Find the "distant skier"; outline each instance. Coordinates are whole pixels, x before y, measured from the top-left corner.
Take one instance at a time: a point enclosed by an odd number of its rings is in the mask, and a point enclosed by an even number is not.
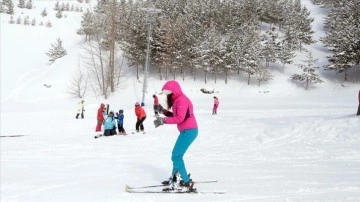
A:
[[[162,117],[158,116],[154,122],[155,127],[165,124],[177,124],[177,127],[180,132],[176,142],[172,151],[171,159],[173,163],[172,176],[168,182],[169,186],[168,188],[163,189],[163,191],[181,190],[181,191],[190,192],[194,190],[193,187],[194,184],[188,175],[183,158],[184,154],[191,144],[196,138],[198,134],[198,128],[196,119],[194,115],[192,102],[190,100],[182,91],[180,86],[178,82],[173,80],[166,82],[162,89],[162,92],[167,95],[167,110],[166,110],[159,104],[159,113],[165,115],[166,117]],[[172,112],[168,110],[172,109]],[[167,182],[163,182],[164,184]]]
[[[84,110],[85,112],[84,105],[84,99],[82,99],[78,101],[78,102],[77,110],[76,119],[78,119],[80,114],[81,114],[81,117],[83,120],[84,116]]]
[[[101,127],[104,121],[104,117],[106,108],[105,109],[105,104],[101,103],[100,106],[100,107],[97,112],[97,119],[96,132],[97,132],[101,131]]]
[[[112,111],[110,111],[109,115],[107,117],[104,122],[104,136],[109,136],[117,134],[116,131],[116,119],[114,117],[114,112]]]
[[[216,96],[212,97],[214,98],[213,111],[213,113],[211,114],[216,115],[217,113],[217,109],[219,105],[219,101],[217,97]]]
[[[358,107],[357,116],[359,116],[360,114],[360,91],[359,89],[358,98],[359,103]]]
[[[136,127],[135,125],[136,131],[136,132],[140,132],[140,129],[143,133],[144,131],[144,127],[143,123],[146,118],[146,113],[144,109],[140,105],[137,101],[135,104],[135,114],[137,118]]]
[[[124,113],[123,109],[121,109],[120,108],[119,113],[116,113],[116,117],[115,118],[117,119],[117,123],[118,127],[119,135],[126,135],[126,134],[125,130],[123,126],[124,122]]]
[[[158,97],[154,94],[153,93],[154,102],[153,103],[153,107],[155,116],[158,116],[158,110],[159,102]]]

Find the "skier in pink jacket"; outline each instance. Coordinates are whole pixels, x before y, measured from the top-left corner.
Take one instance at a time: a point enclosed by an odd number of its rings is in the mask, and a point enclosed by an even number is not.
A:
[[[217,113],[217,109],[219,105],[219,101],[217,97],[216,96],[212,97],[214,98],[213,113],[211,114],[216,115]]]
[[[172,155],[171,159],[173,163],[173,167],[171,177],[169,181],[164,181],[163,184],[167,184],[170,186],[163,191],[182,190],[180,191],[190,192],[194,190],[192,181],[189,177],[187,173],[183,159],[184,154],[191,144],[196,138],[198,134],[198,128],[196,119],[194,115],[192,102],[190,100],[182,91],[180,86],[177,81],[172,80],[166,82],[162,89],[162,92],[167,95],[167,110],[165,109],[159,104],[159,113],[164,115],[167,117],[157,117],[154,121],[155,127],[165,124],[177,124],[177,127],[180,133],[172,151]],[[168,110],[172,109],[172,111]]]

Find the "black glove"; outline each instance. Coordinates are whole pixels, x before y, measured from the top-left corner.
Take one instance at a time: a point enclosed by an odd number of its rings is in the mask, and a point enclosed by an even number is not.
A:
[[[164,124],[164,119],[166,119],[162,117],[158,117],[152,122],[154,122],[155,128],[159,127],[159,126]]]
[[[159,103],[158,108],[158,112],[161,114],[163,114],[165,110]]]

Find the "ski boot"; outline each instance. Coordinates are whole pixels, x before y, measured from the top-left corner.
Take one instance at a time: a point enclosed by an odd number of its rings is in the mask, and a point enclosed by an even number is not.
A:
[[[164,185],[170,185],[170,182],[174,181],[172,180],[173,178],[175,182],[176,181],[176,177],[174,173],[174,176],[170,177],[169,180],[164,180],[166,181],[160,182]],[[188,176],[190,180],[191,181],[193,180],[191,179],[190,178],[190,174],[189,172]],[[180,182],[183,183],[182,179]],[[175,176],[175,180],[174,178]]]
[[[182,188],[182,190],[180,191],[189,193],[192,192],[196,192],[196,188],[192,187],[194,186],[194,183],[190,178],[189,182],[185,183],[183,183]]]
[[[164,184],[169,186],[165,188],[164,187],[163,191],[167,191],[167,192],[171,191],[180,190],[182,189],[181,182],[182,179],[181,178],[179,172],[176,172],[173,176],[168,182],[168,184]]]
[[[179,173],[177,171],[172,178],[171,177],[169,181],[164,181],[163,183],[164,185],[168,185],[168,187],[163,189],[163,191],[169,192],[173,191],[178,192],[194,192],[197,190],[193,187],[194,185],[194,183],[191,178],[186,184],[181,178]],[[190,173],[188,176],[190,177]]]

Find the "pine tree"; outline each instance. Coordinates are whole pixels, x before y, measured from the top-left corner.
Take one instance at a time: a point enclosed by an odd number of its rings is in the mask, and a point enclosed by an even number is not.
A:
[[[42,18],[43,17],[47,16],[47,11],[45,7],[44,9],[41,13]]]
[[[63,17],[61,8],[60,10],[57,11],[56,16],[58,18],[62,18]]]
[[[145,20],[145,14],[135,7],[130,7],[126,13],[124,11],[125,16],[122,17],[126,20],[127,24],[122,25],[120,33],[123,39],[122,44],[123,49],[125,56],[128,60],[128,63],[130,67],[136,68],[136,74],[137,79],[140,79],[139,71],[139,67],[143,65],[145,60],[145,56],[146,54],[144,50],[146,50],[147,30],[148,27]]]
[[[66,7],[64,2],[63,2],[60,7],[61,12],[62,11],[65,11],[65,7]]]
[[[7,10],[7,14],[13,15],[14,13],[14,5],[12,0],[8,0],[7,3],[7,5],[6,5],[8,9]]]
[[[98,0],[97,3],[97,4],[94,10],[96,13],[104,13],[106,12],[106,8],[108,3],[108,0]]]
[[[318,59],[314,59],[311,52],[308,52],[308,54],[307,59],[303,60],[302,61],[306,64],[297,64],[298,67],[302,69],[303,73],[301,74],[293,74],[290,78],[295,81],[299,81],[303,83],[305,86],[306,91],[311,83],[319,83],[323,82],[315,71],[320,67],[316,66],[316,61],[317,63]]]
[[[46,26],[47,27],[49,28],[52,27],[52,23],[49,21],[47,21]]]
[[[51,58],[49,60],[51,64],[57,60],[57,59],[62,57],[66,55],[67,54],[66,50],[62,47],[62,40],[59,38],[58,38],[56,43],[51,45],[51,49],[45,54]]]
[[[203,43],[200,50],[201,52],[200,56],[201,55],[200,59],[205,73],[205,77],[204,79],[205,83],[207,83],[207,79],[208,73],[218,73],[219,69],[218,68],[218,64],[217,64],[220,58],[220,53],[219,49],[221,42],[221,36],[219,30],[217,29],[216,28],[215,24],[212,24],[204,37]]]
[[[10,24],[14,24],[15,22],[13,15],[11,15],[9,22]]]
[[[285,36],[288,44],[292,46],[294,50],[301,50],[303,44],[307,44],[307,45],[311,44],[315,42],[312,38],[312,34],[314,33],[311,28],[311,23],[315,20],[310,17],[310,13],[307,9],[307,7],[301,5],[301,0],[296,0],[294,1],[289,1],[290,4],[288,9],[284,15],[283,22],[281,23],[282,29],[284,29]]]
[[[17,6],[20,8],[25,8],[25,0],[19,0],[19,2]]]
[[[258,86],[262,85],[261,84],[261,82],[267,82],[273,79],[273,75],[271,73],[270,69],[265,66],[261,65],[260,64],[256,70],[255,74],[255,78],[258,82]]]
[[[260,65],[264,62],[264,58],[261,55],[261,41],[259,33],[255,29],[248,33],[248,34],[245,39],[245,47],[242,58],[241,67],[241,71],[245,73],[247,76],[247,84],[250,85],[250,81],[252,76],[256,74],[256,73],[260,67]],[[254,34],[249,34],[252,33]]]
[[[0,4],[0,13],[4,13],[5,11],[5,4],[6,3],[2,2]]]
[[[70,11],[70,6],[69,2],[67,2],[64,9],[66,10],[64,11]]]
[[[31,23],[32,26],[35,26],[36,24],[36,19],[34,17]]]
[[[33,5],[32,0],[28,0],[28,2],[26,4],[26,8],[28,9],[32,9],[33,7]]]
[[[60,8],[60,4],[58,0],[55,4],[54,10],[57,11],[62,10]]]
[[[81,23],[81,27],[78,31],[77,33],[82,35],[83,33],[85,36],[85,40],[90,40],[90,37],[95,34],[95,29],[93,17],[94,18],[93,12],[92,14],[88,9],[84,14],[83,14]]]
[[[354,0],[347,1],[333,2],[330,12],[327,18],[325,23],[327,32],[325,37],[321,39],[324,44],[332,51],[333,55],[329,56],[327,60],[331,63],[324,66],[324,70],[329,70],[334,71],[338,73],[344,73],[344,81],[347,81],[348,77],[348,71],[353,67],[359,67],[360,61],[360,28],[359,30],[360,21],[359,17],[360,13],[360,4]]]
[[[21,16],[19,16],[16,21],[16,24],[21,24],[22,22]]]
[[[310,12],[305,5],[301,9],[300,13],[298,13],[299,20],[298,21],[297,27],[299,34],[298,36],[300,44],[300,49],[303,43],[304,44],[309,45],[314,43],[313,36],[312,36],[314,32],[312,29],[312,25],[311,24],[314,20],[314,19],[310,17]]]
[[[263,35],[263,42],[262,55],[265,59],[266,63],[266,67],[269,67],[270,63],[274,63],[278,57],[279,56],[280,48],[279,36],[275,27],[271,27],[270,29],[266,31],[265,35]]]
[[[169,74],[169,70],[172,68],[175,58],[175,38],[174,27],[170,21],[172,19],[166,18],[168,19],[164,19],[162,23],[160,28],[162,33],[155,36],[156,41],[154,45],[155,47],[154,57],[154,61],[158,64],[159,68],[159,71],[160,79],[168,79]],[[176,71],[175,68],[174,71]]]
[[[271,25],[279,23],[282,19],[282,12],[279,12],[280,9],[282,9],[282,5],[279,0],[273,0],[271,1],[262,1],[261,8],[260,20],[264,22],[268,23]]]
[[[222,68],[225,73],[225,84],[229,83],[228,82],[229,72],[234,69],[235,63],[234,56],[232,53],[234,44],[231,42],[230,37],[226,37],[228,38],[224,41],[223,40],[223,45],[222,60],[223,60],[222,64]]]
[[[24,17],[24,19],[23,24],[26,25],[30,25],[29,15],[28,17],[28,15]]]
[[[278,58],[283,66],[283,70],[285,69],[285,65],[287,64],[291,64],[292,62],[292,60],[295,56],[295,54],[291,47],[292,46],[289,46],[286,40],[283,40],[280,44],[280,51],[278,57]]]

